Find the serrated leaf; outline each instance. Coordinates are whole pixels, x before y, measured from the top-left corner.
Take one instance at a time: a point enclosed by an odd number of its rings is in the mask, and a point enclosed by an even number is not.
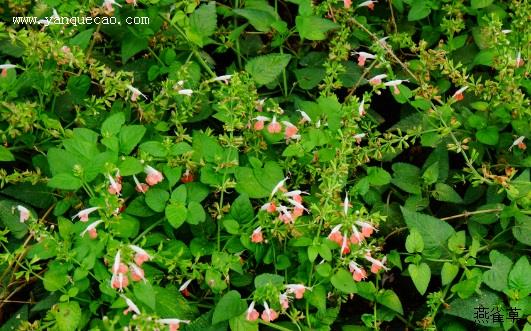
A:
[[[211,0],[208,4],[204,4],[194,11],[194,12],[190,17],[190,24],[191,40],[201,47],[205,45],[205,39],[213,34],[216,30],[217,23],[216,8],[216,2]]]
[[[75,177],[72,175],[64,173],[61,173],[51,178],[47,185],[50,187],[65,190],[75,190],[79,189],[82,185],[83,183],[79,178]]]
[[[412,6],[408,14],[408,21],[414,21],[422,19],[426,17],[431,13],[431,9],[427,5],[427,1],[423,0],[416,0],[418,1],[414,1]]]
[[[357,292],[357,287],[355,282],[351,273],[344,269],[339,269],[337,273],[332,276],[330,280],[333,286],[337,289],[345,293],[349,294]]]
[[[256,57],[248,61],[245,66],[245,70],[250,73],[254,80],[259,84],[265,85],[270,83],[274,81],[281,73],[287,66],[291,59],[291,55],[287,54],[272,53],[267,55]]]
[[[247,307],[245,303],[241,298],[239,291],[232,290],[225,294],[216,305],[212,319],[212,325],[223,321],[228,320],[241,314],[245,311]]]
[[[122,39],[121,48],[121,53],[122,63],[126,62],[132,57],[138,53],[148,48],[148,41],[146,37],[137,36],[131,33],[127,33]]]
[[[422,263],[418,265],[410,264],[408,267],[408,271],[415,286],[418,291],[422,296],[426,292],[429,282],[431,278],[431,269],[426,263]]]
[[[483,275],[483,282],[493,289],[499,291],[504,291],[507,287],[507,282],[508,276],[512,266],[512,262],[509,258],[497,251],[494,250],[489,253],[489,258],[492,265],[491,269],[487,270]]]
[[[401,206],[401,210],[405,221],[409,229],[413,229],[416,228],[423,238],[424,244],[424,253],[427,255],[437,256],[441,254],[445,255],[449,255],[450,253],[447,247],[446,243],[449,237],[453,235],[455,231],[452,226],[438,219],[431,216],[411,211]]]
[[[316,16],[300,16],[300,15],[296,17],[296,28],[299,34],[302,39],[315,40],[313,41],[325,40],[327,36],[327,32],[334,29],[339,28],[338,24],[326,19]]]

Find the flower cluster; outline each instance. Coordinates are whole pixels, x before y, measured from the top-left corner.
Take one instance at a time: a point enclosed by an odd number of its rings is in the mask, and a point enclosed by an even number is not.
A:
[[[301,284],[286,284],[284,293],[279,293],[278,298],[280,307],[284,311],[289,308],[289,304],[292,299],[291,295],[298,300],[302,299],[306,290],[310,290],[312,289]],[[261,315],[255,308],[255,301],[252,301],[247,310],[246,319],[250,321],[256,321],[260,316],[262,320],[269,323],[274,321],[279,317],[279,313],[275,310],[271,308],[266,301],[263,301],[263,305],[264,309]]]
[[[284,185],[288,178],[286,177],[278,183],[276,185],[271,192],[269,202],[268,202],[261,206],[260,210],[265,211],[270,214],[278,213],[278,219],[286,224],[293,224],[298,217],[302,216],[304,212],[309,212],[307,208],[304,207],[303,202],[302,194],[308,194],[300,190],[287,191]],[[251,241],[254,243],[260,243],[264,241],[261,227],[257,227],[253,232],[251,236]],[[288,207],[282,204],[282,202],[286,202],[292,205]],[[282,195],[277,196],[278,191],[282,192]]]
[[[328,239],[337,243],[340,247],[340,254],[341,256],[349,254],[353,245],[360,247],[362,242],[371,237],[373,233],[378,231],[371,223],[357,219],[353,222],[346,222],[334,226],[328,236]],[[367,251],[363,256],[368,262],[372,263],[371,272],[376,273],[381,269],[388,270],[384,265],[386,258],[384,257],[381,261],[373,258],[370,253],[370,251]],[[354,281],[360,281],[367,277],[365,270],[354,261],[349,262],[349,268],[353,275]],[[348,194],[343,201],[343,212],[346,219],[349,214],[349,206]],[[341,232],[342,227],[347,227],[346,231]]]
[[[129,247],[135,254],[133,259],[135,263],[129,263],[129,268],[121,259],[121,251],[119,250],[117,251],[112,268],[111,287],[120,291],[127,287],[129,283],[129,279],[127,274],[130,270],[130,275],[132,280],[137,282],[143,280],[145,283],[144,271],[141,267],[144,262],[148,261],[152,258],[146,251],[139,247],[135,245],[129,245]]]

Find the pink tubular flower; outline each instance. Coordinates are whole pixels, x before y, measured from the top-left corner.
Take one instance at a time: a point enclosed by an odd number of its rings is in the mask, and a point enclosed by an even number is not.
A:
[[[347,240],[348,236],[346,231],[343,235],[343,241],[342,241],[340,254],[342,257],[345,253],[346,254],[350,253],[350,248],[349,244]]]
[[[149,186],[145,183],[140,183],[134,174],[133,177],[135,184],[135,190],[140,193],[146,193],[149,188]]]
[[[125,273],[128,271],[126,266],[122,263],[121,262],[121,252],[119,249],[115,255],[112,270],[113,275],[117,275],[119,273]]]
[[[452,97],[453,98],[457,101],[459,101],[463,100],[464,96],[463,97],[463,93],[467,88],[468,90],[468,86],[466,86],[461,88],[454,93]]]
[[[253,128],[255,129],[253,130],[259,131],[263,129],[266,121],[270,121],[270,118],[265,116],[256,116],[258,117],[254,118],[257,122],[255,122]]]
[[[19,220],[22,224],[23,223],[28,220],[30,216],[30,212],[28,209],[21,205],[17,205],[17,207],[16,207],[19,212]]]
[[[112,276],[111,281],[111,287],[118,290],[118,291],[123,292],[123,289],[127,287],[129,284],[129,280],[127,276],[123,273],[119,273],[117,274]]]
[[[364,257],[370,262],[372,263],[371,270],[372,273],[378,273],[380,269],[389,270],[384,264],[386,260],[386,257],[385,257],[380,261],[371,257],[370,253],[367,253]]]
[[[364,66],[367,59],[375,59],[376,57],[375,55],[365,52],[356,52],[353,54],[357,54],[358,56],[358,65],[362,67]]]
[[[348,9],[350,8],[352,4],[352,0],[344,0],[344,7]]]
[[[116,5],[120,7],[122,6],[114,0],[104,0],[103,4],[101,5],[104,7],[109,11],[113,11],[114,10],[113,5]]]
[[[280,294],[279,295],[279,301],[282,308],[283,309],[288,309],[289,307],[289,299],[287,293],[282,293]]]
[[[308,288],[301,284],[288,284],[284,286],[287,288],[287,293],[291,293],[295,294],[295,298],[298,299],[302,299],[306,290],[310,288]]]
[[[343,237],[340,231],[342,224],[338,224],[340,225],[336,225],[331,231],[327,238],[332,241],[336,242],[339,246],[341,246],[343,241]]]
[[[265,210],[269,213],[274,213],[276,210],[276,206],[274,202],[269,202],[261,206],[260,210]]]
[[[289,139],[296,135],[298,131],[298,128],[294,125],[291,123],[287,121],[282,121],[282,123],[286,126],[285,131],[285,138],[288,139]]]
[[[264,300],[264,310],[262,313],[261,318],[266,322],[272,322],[278,318],[278,313],[274,310],[269,308],[268,304]]]
[[[288,203],[289,202],[296,208],[294,209],[299,209],[307,212],[308,213],[310,212],[299,202],[293,199],[288,199]]]
[[[87,222],[89,218],[89,214],[101,208],[99,207],[90,207],[92,208],[87,208],[82,210],[73,216],[72,219],[79,217],[79,220],[83,222]]]
[[[129,245],[129,246],[135,253],[134,260],[137,265],[140,266],[145,262],[150,260],[151,258],[151,256],[144,250],[138,246],[134,245]]]
[[[182,323],[188,324],[192,321],[188,320],[182,320],[174,318],[170,319],[160,319],[156,321],[156,322],[160,324],[164,324],[169,326],[169,331],[175,331],[179,330],[181,322]]]
[[[264,239],[263,238],[262,228],[261,227],[257,227],[253,232],[251,236],[251,241],[254,243],[262,243]]]
[[[151,186],[153,186],[160,182],[164,179],[162,173],[150,166],[145,166],[144,171],[147,175],[146,179],[146,183]]]
[[[357,230],[356,226],[352,225],[352,234],[350,238],[350,242],[353,244],[357,244],[362,243],[360,242],[364,240],[364,236]]]
[[[398,85],[402,84],[404,82],[408,82],[408,80],[391,80],[393,81],[389,81],[385,83],[384,82],[384,86],[394,87],[393,88],[393,93],[396,94],[400,94],[400,90],[398,89]]]
[[[122,187],[121,183],[119,181],[115,181],[115,179],[110,175],[108,175],[110,183],[108,190],[109,193],[112,194],[116,195],[120,195],[120,194]]]
[[[255,321],[257,320],[259,316],[259,312],[254,308],[256,302],[252,301],[247,310],[246,315],[246,319],[249,321]]]
[[[276,117],[277,116],[274,116],[272,121],[271,122],[268,126],[267,129],[270,134],[273,134],[280,133],[282,128],[281,127],[280,123],[277,122]]]
[[[524,150],[526,149],[526,145],[524,142],[525,136],[521,136],[514,140],[514,141],[510,147],[509,146],[509,151],[511,151],[514,146],[518,146],[519,149]]]
[[[183,296],[188,297],[190,296],[190,293],[187,288],[188,288],[189,284],[191,283],[192,279],[189,279],[183,283],[179,289],[179,290]]]
[[[258,112],[262,112],[263,110],[263,106],[266,100],[265,98],[263,99],[261,99],[256,102],[256,109]]]
[[[233,75],[224,75],[216,77],[212,80],[215,81],[220,81],[226,84],[228,84],[229,80],[231,79]]]
[[[285,177],[285,178],[278,182],[271,192],[270,197],[271,198],[279,191],[277,190],[285,191],[284,185],[288,178],[289,177]]]
[[[139,95],[147,99],[147,96],[146,96],[142,93],[136,88],[131,85],[127,85],[127,87],[132,93],[131,97],[131,101],[136,101]]]
[[[291,213],[288,209],[288,208],[282,205],[280,205],[279,204],[278,209],[280,212],[279,219],[285,223],[285,224],[292,223],[293,223],[294,219],[293,215]]]
[[[363,117],[366,113],[364,106],[364,99],[362,99],[359,105],[358,109],[358,113],[360,117]]]
[[[359,145],[360,144],[362,140],[366,135],[365,133],[359,133],[361,134],[357,134],[352,137],[355,138],[356,142]]]
[[[181,89],[183,90],[179,90],[178,93],[180,95],[184,95],[190,97],[192,96],[193,92],[193,90],[191,89]]]
[[[382,83],[382,79],[386,78],[387,76],[387,74],[380,74],[375,76],[368,80],[371,85],[377,85]]]
[[[311,123],[312,121],[308,114],[305,112],[299,109],[297,110],[296,111],[300,113],[302,118],[299,122],[301,124],[305,123],[306,122]]]
[[[344,200],[342,206],[343,204],[343,211],[345,216],[347,216],[350,205],[348,197],[348,192],[346,192]]]
[[[362,268],[353,261],[352,260],[349,264],[349,269],[352,274],[353,272],[353,279],[358,282],[362,280],[367,278],[367,275],[364,269]]]
[[[144,270],[135,264],[130,264],[131,274],[131,276],[132,280],[137,282],[141,280],[143,280],[145,283],[146,281],[146,280],[144,276]]]
[[[123,313],[126,315],[130,312],[132,312],[135,314],[140,315],[141,313],[139,309],[134,303],[134,302],[121,293],[120,295],[125,301],[128,307]]]
[[[524,65],[524,61],[521,57],[521,52],[519,51],[516,58],[515,62],[515,66],[518,68]]]
[[[302,203],[302,194],[307,194],[309,193],[299,190],[294,190],[292,191],[286,192],[283,194],[284,196],[294,198],[292,199],[298,202],[298,203]]]
[[[1,73],[1,77],[6,77],[8,72],[8,69],[11,69],[16,68],[16,65],[10,64],[2,64],[1,66],[0,64]]]
[[[378,230],[371,224],[367,222],[359,221],[354,222],[362,228],[362,233],[363,237],[367,238],[371,236],[373,232],[374,231],[378,232]]]
[[[90,239],[94,239],[97,238],[97,232],[96,227],[104,221],[101,220],[97,220],[99,221],[96,221],[87,226],[87,227],[80,235],[82,238],[88,231]]]
[[[134,6],[137,6],[137,1],[135,0],[126,0],[126,3],[131,4]]]
[[[376,1],[366,1],[358,5],[358,9],[360,7],[366,7],[371,10],[374,10],[374,4],[378,2]]]

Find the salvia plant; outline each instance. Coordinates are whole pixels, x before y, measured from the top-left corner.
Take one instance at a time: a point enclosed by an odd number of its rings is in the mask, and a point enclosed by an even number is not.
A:
[[[531,157],[526,147],[531,136],[530,78],[531,32],[531,4],[526,0],[321,0],[233,0],[229,1],[123,0],[5,0],[0,5],[0,329],[5,330],[381,330],[531,330],[531,247]]]

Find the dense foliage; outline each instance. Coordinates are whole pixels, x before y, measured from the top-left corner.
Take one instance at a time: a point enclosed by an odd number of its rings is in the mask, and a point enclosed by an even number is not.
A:
[[[531,158],[525,144],[530,137],[531,110],[530,106],[531,4],[526,0],[393,0],[383,1],[240,0],[224,1],[142,0],[113,1],[5,0],[0,6],[0,166],[0,330],[117,330],[126,327],[136,330],[364,330],[368,329],[531,330],[531,267],[528,260],[531,242]],[[35,24],[15,22],[16,17],[37,17]],[[90,17],[93,22],[63,21]]]

